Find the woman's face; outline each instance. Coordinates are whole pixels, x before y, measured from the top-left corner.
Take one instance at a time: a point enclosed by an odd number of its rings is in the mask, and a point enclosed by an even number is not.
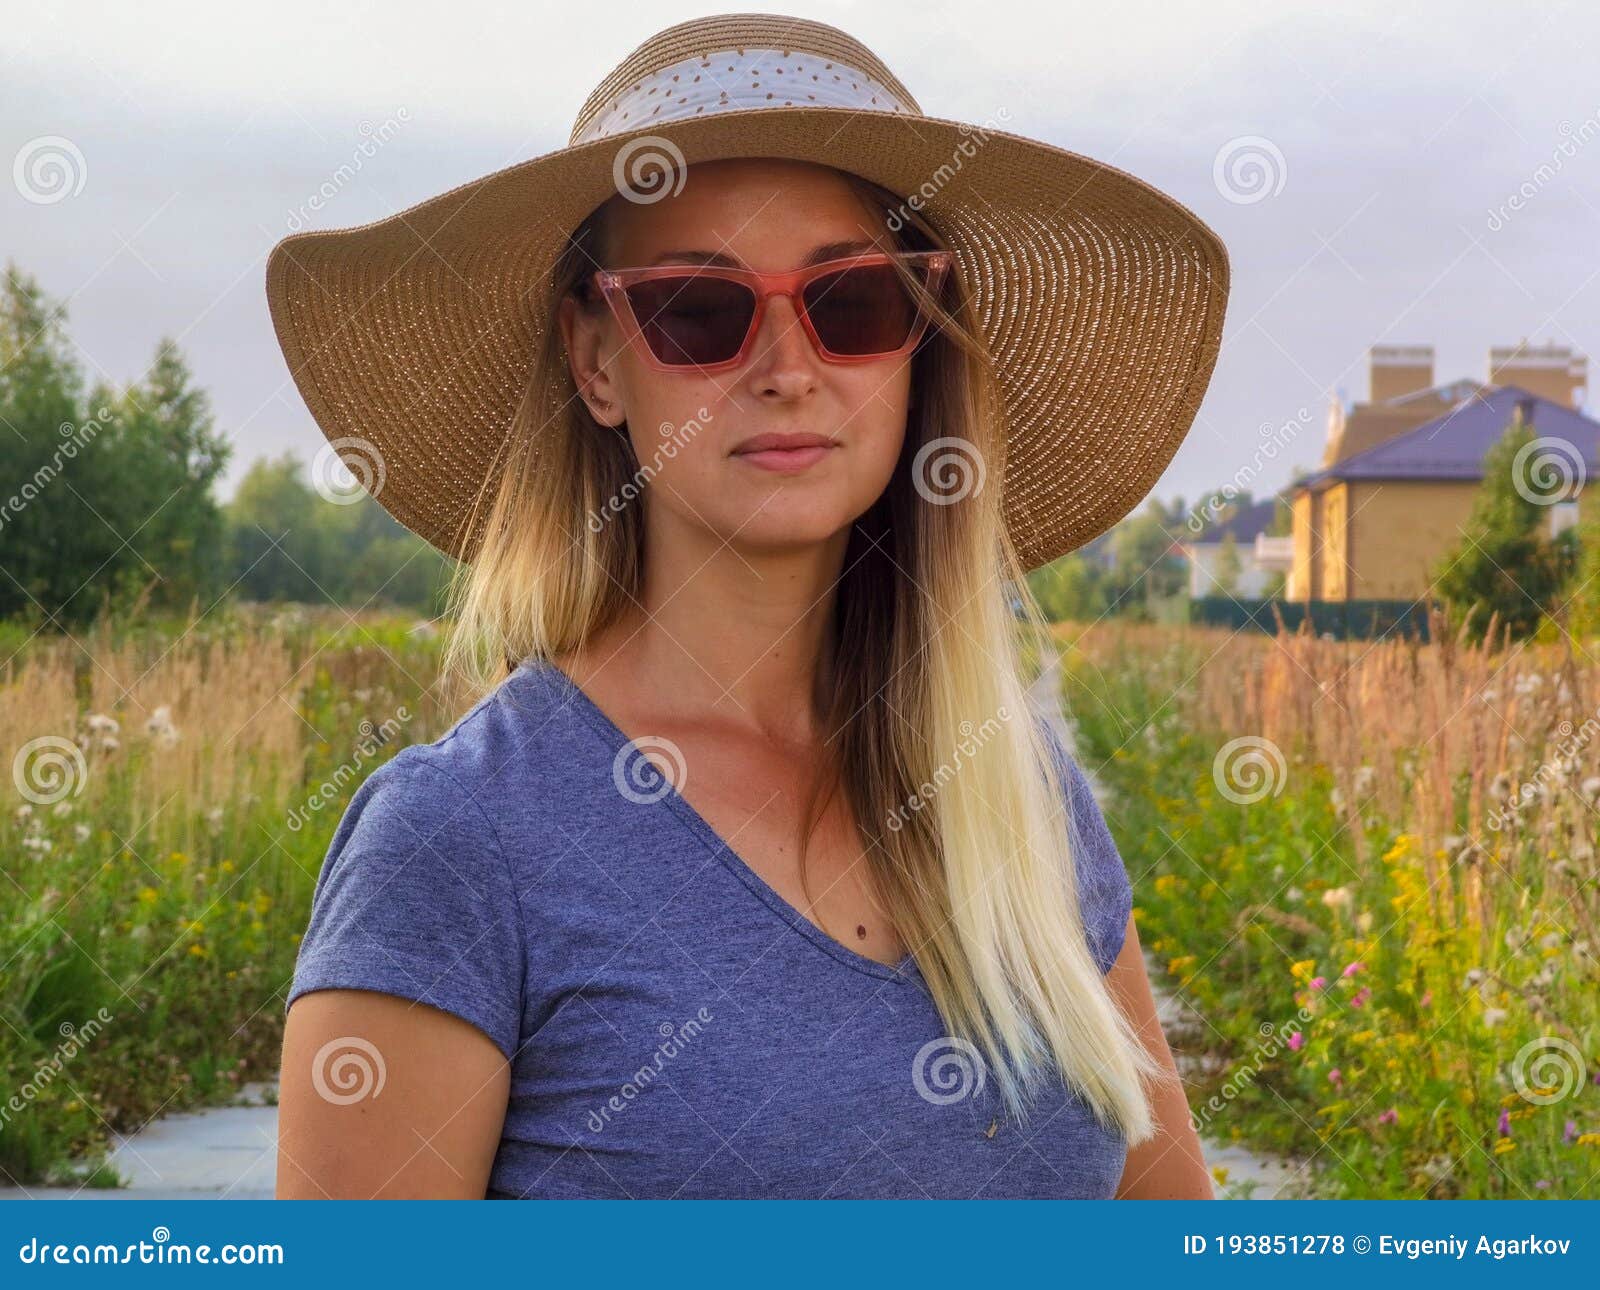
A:
[[[881,495],[891,477],[905,434],[911,371],[910,356],[850,365],[828,363],[815,351],[788,298],[771,297],[747,360],[738,368],[712,373],[659,371],[640,359],[609,310],[584,315],[568,302],[561,313],[575,380],[596,419],[611,426],[625,422],[647,483],[652,528],[687,526],[704,531],[717,542],[754,554],[818,543],[843,532]],[[649,205],[612,198],[605,267],[701,262],[719,253],[736,266],[773,272],[803,267],[824,247],[824,259],[873,249],[896,250],[892,239],[836,171],[781,159],[738,159],[693,165],[681,193]],[[746,445],[753,437],[770,434],[822,436],[830,445],[810,452],[759,452]]]

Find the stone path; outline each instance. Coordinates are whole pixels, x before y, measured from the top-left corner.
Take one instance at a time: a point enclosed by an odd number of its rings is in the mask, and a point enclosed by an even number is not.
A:
[[[1231,1144],[1223,1144],[1201,1137],[1206,1160],[1213,1169],[1224,1169],[1226,1182],[1215,1188],[1218,1199],[1277,1199],[1304,1175],[1304,1166],[1291,1161],[1279,1161]],[[1029,700],[1059,734],[1064,746],[1076,757],[1076,730],[1061,708],[1062,682],[1060,657],[1055,655],[1029,689]],[[1157,1014],[1169,1036],[1186,1028],[1185,1005],[1163,988],[1163,973],[1146,952],[1147,969],[1157,1004]],[[1107,791],[1090,766],[1080,763],[1097,801],[1103,802]],[[1173,1054],[1181,1075],[1187,1077],[1195,1059],[1177,1050]]]

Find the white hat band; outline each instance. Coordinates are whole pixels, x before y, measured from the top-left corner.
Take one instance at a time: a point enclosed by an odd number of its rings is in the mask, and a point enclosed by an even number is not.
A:
[[[673,121],[706,113],[765,107],[845,107],[871,111],[908,112],[881,82],[849,64],[796,50],[742,48],[699,55],[673,64],[639,80],[619,95],[572,141],[574,145],[632,130],[654,122]]]

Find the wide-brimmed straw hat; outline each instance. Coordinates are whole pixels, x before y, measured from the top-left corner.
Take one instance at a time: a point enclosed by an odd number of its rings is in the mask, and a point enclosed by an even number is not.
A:
[[[550,275],[572,231],[602,202],[637,183],[641,163],[678,171],[702,161],[744,156],[790,157],[853,172],[898,195],[954,255],[953,274],[973,296],[981,332],[993,356],[1004,406],[1008,459],[1001,484],[1005,523],[1027,569],[1089,542],[1127,514],[1153,487],[1192,424],[1218,356],[1230,275],[1221,240],[1187,208],[1138,179],[1089,157],[996,129],[925,115],[908,89],[861,43],[830,25],[786,16],[733,13],[685,21],[646,40],[605,77],[578,112],[567,147],[479,178],[373,224],[289,235],[271,251],[265,278],[271,317],[294,380],[330,444],[394,518],[445,552],[471,559],[481,537],[482,516],[468,524],[476,494],[499,461],[548,319]],[[628,192],[649,201],[668,190]]]

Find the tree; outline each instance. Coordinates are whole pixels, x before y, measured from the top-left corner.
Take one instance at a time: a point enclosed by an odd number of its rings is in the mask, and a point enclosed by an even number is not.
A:
[[[36,282],[8,263],[0,292],[0,420],[7,447],[0,455],[0,613],[66,625],[89,619],[102,607],[145,596],[150,604],[178,608],[218,588],[220,521],[210,488],[227,459],[228,445],[214,432],[205,396],[195,388],[175,346],[163,341],[146,376],[120,391],[100,382],[88,392],[65,335],[65,310],[48,302]]]
[[[1538,458],[1530,455],[1535,436],[1531,425],[1519,419],[1513,422],[1484,458],[1484,476],[1458,546],[1444,559],[1434,579],[1437,592],[1465,625],[1469,639],[1481,640],[1492,618],[1516,638],[1530,637],[1553,606],[1576,561],[1577,545],[1571,530],[1554,539],[1548,538],[1549,506],[1560,498],[1547,495]]]

